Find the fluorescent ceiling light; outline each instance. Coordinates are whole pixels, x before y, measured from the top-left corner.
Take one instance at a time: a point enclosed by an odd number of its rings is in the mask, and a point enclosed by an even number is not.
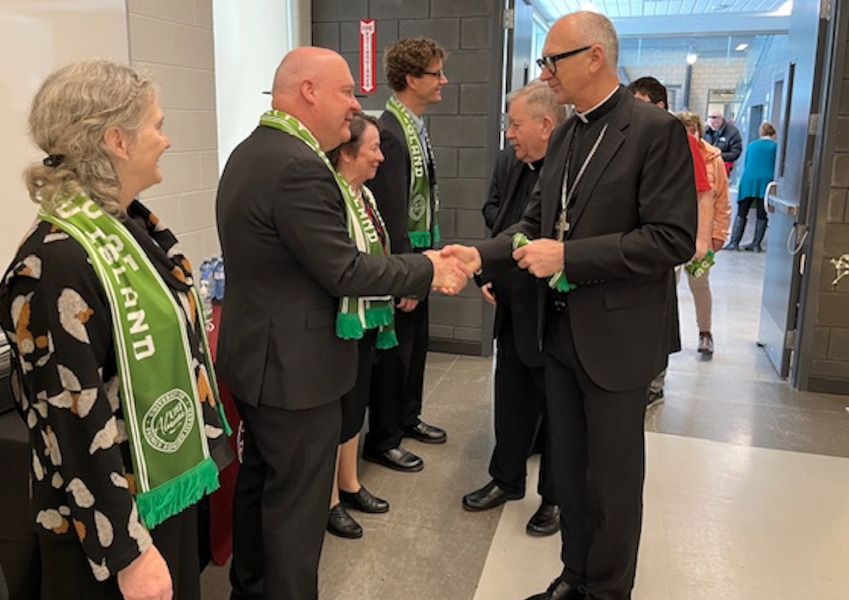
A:
[[[747,49],[749,45],[748,43],[741,43],[734,49],[737,51],[743,51]]]
[[[689,52],[686,56],[686,61],[688,65],[693,65],[696,63],[698,59],[698,55],[694,52]]]

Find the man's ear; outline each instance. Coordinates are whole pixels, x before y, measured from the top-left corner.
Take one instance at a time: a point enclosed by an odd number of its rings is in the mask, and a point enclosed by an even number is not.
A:
[[[595,73],[606,67],[605,66],[605,52],[603,46],[600,44],[593,44],[589,51],[591,59],[589,66],[590,73]]]
[[[407,88],[414,89],[415,89],[416,86],[418,82],[418,78],[415,77],[409,74],[407,74],[406,76],[405,74],[405,79],[407,86]]]
[[[552,133],[554,126],[553,121],[549,115],[545,115],[542,119],[541,130],[542,138],[547,141],[548,141]]]
[[[300,93],[308,103],[313,104],[316,102],[316,87],[314,82],[308,79],[304,79],[301,83],[300,88]]]
[[[112,126],[107,129],[104,134],[104,142],[106,147],[113,156],[118,159],[126,159],[128,155],[129,136],[120,128],[116,126]]]

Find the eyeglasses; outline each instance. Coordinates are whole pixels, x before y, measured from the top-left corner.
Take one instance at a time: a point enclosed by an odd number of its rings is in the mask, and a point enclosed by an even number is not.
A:
[[[585,46],[580,48],[549,56],[544,56],[536,60],[536,64],[542,69],[547,69],[552,75],[556,74],[557,67],[556,65],[557,61],[564,59],[590,49],[593,46]]]
[[[422,71],[422,75],[429,75],[434,76],[441,79],[441,78],[445,77],[445,74],[444,70],[440,69],[436,71],[428,71],[426,70]]]
[[[723,117],[720,115],[710,115],[706,118],[711,119],[719,119]]]

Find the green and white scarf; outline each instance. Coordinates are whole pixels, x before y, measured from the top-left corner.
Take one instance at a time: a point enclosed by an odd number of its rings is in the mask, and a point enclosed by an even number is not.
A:
[[[577,288],[577,285],[569,282],[566,277],[564,271],[560,270],[548,278],[548,285],[551,289],[562,293],[566,293]],[[512,236],[512,244],[514,250],[531,243],[525,234],[518,232]]]
[[[437,217],[439,208],[438,189],[435,181],[431,181],[426,159],[425,149],[422,144],[416,125],[408,109],[393,95],[388,100],[385,107],[401,124],[405,138],[411,165],[411,174],[408,204],[408,233],[412,249],[430,248],[438,244],[440,237]],[[427,154],[433,163],[433,154],[426,132]]]
[[[307,145],[320,157],[330,171],[339,188],[345,203],[348,232],[360,252],[378,256],[385,256],[388,251],[381,242],[374,224],[366,211],[364,202],[370,202],[374,213],[380,219],[379,213],[371,193],[364,186],[362,201],[347,181],[334,168],[312,133],[296,118],[282,111],[271,110],[261,116],[259,124],[286,132]],[[380,349],[387,349],[397,345],[398,341],[394,329],[394,308],[392,295],[367,297],[341,297],[336,322],[336,334],[341,339],[361,339],[366,329],[378,328],[376,347]],[[381,219],[380,224],[385,228]]]
[[[112,313],[114,344],[120,383],[120,396],[136,481],[136,501],[142,522],[150,529],[196,502],[219,487],[218,469],[209,452],[185,318],[174,296],[138,242],[120,221],[106,213],[90,198],[81,195],[61,203],[53,214],[39,213],[39,217],[61,229],[83,246],[106,293]],[[192,286],[199,327],[204,327],[199,296]],[[211,381],[215,382],[215,374],[207,351],[206,364]],[[220,414],[222,406],[213,382],[212,392]]]

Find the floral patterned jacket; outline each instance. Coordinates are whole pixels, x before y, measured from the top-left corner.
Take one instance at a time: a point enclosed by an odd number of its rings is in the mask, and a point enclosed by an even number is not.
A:
[[[38,221],[26,237],[0,285],[0,324],[9,338],[13,355],[12,391],[28,427],[32,453],[31,506],[39,535],[76,536],[81,542],[96,579],[105,580],[127,566],[152,543],[150,533],[139,518],[135,502],[131,459],[119,396],[119,380],[113,343],[112,318],[108,300],[84,249],[75,240],[49,223]],[[232,458],[214,403],[204,359],[203,339],[190,291],[191,271],[174,238],[141,203],[133,202],[123,222],[144,249],[178,301],[187,320],[210,452],[220,469]]]

